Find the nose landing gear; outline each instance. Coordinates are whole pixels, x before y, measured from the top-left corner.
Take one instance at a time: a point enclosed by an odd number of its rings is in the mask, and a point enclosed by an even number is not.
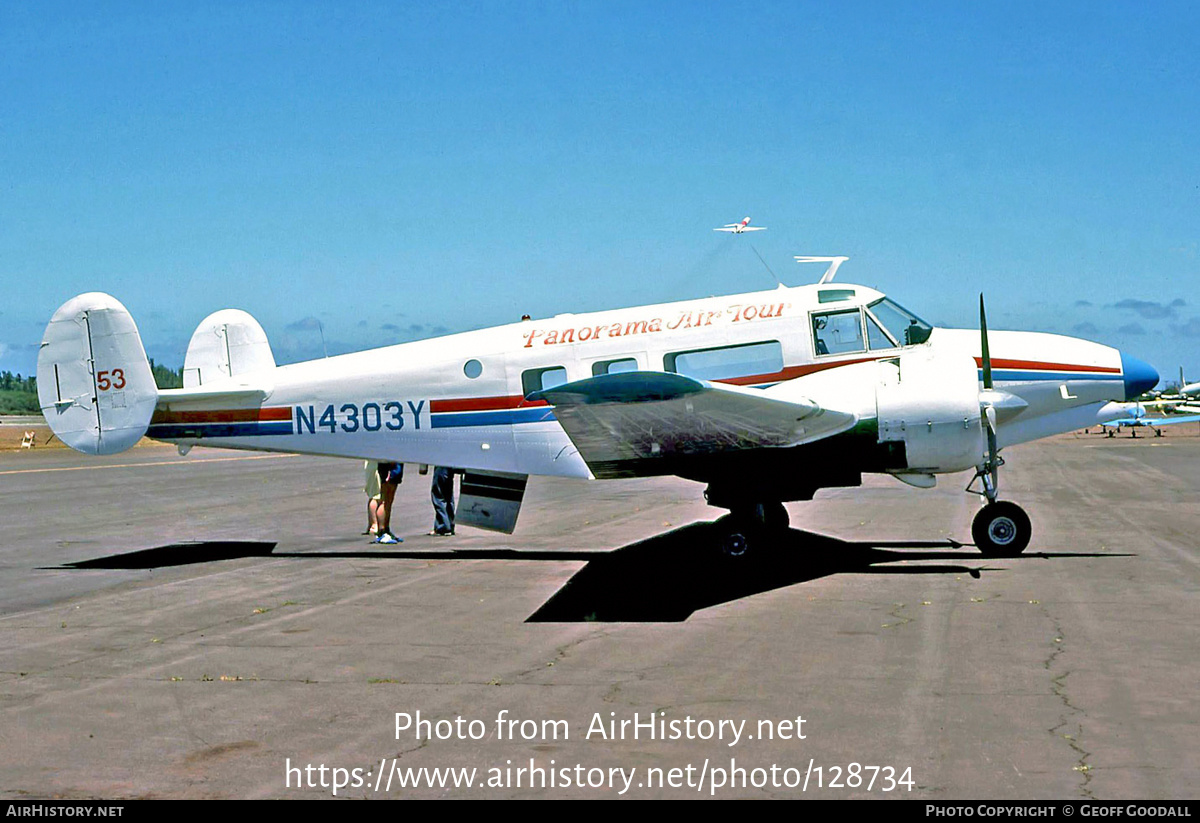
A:
[[[987,439],[987,452],[967,490],[984,496],[988,502],[976,515],[972,523],[972,535],[976,546],[986,557],[1009,557],[1019,555],[1027,546],[1033,533],[1028,515],[1015,503],[998,500],[999,468],[1005,463],[999,452],[997,429],[997,415],[990,396],[994,388],[983,297],[981,293],[980,298],[981,363],[983,390],[981,394],[981,411]],[[976,479],[981,482],[982,490],[974,489]]]
[[[1026,548],[1031,538],[1032,530],[1029,517],[1017,504],[1007,501],[988,502],[977,514],[972,523],[972,534],[976,547],[987,557],[1010,557],[1018,555]]]

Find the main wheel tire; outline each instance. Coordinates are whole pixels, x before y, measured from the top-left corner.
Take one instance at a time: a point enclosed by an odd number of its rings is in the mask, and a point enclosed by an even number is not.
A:
[[[750,536],[743,530],[730,530],[722,534],[720,538],[720,545],[722,553],[727,557],[736,558],[742,557],[749,551],[751,544]]]
[[[757,546],[763,529],[752,517],[732,513],[719,518],[717,522],[716,545],[723,557],[740,559]]]
[[[993,557],[1010,557],[1019,555],[1028,546],[1032,533],[1032,528],[1028,515],[1016,504],[1004,500],[983,506],[972,522],[972,535],[976,546],[983,555]]]

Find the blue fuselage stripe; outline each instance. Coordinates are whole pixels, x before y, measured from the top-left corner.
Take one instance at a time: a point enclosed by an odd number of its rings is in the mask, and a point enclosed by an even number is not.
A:
[[[1001,369],[993,369],[993,380],[1000,381],[1087,381],[1109,381],[1120,382],[1123,377],[1119,374],[1083,372],[1049,371],[1032,371]],[[978,369],[981,381],[982,379],[982,369]]]
[[[508,425],[551,421],[555,419],[551,408],[541,406],[521,409],[474,412],[436,413],[431,416],[432,428],[449,428],[479,426]]]
[[[283,422],[200,423],[154,424],[147,429],[146,436],[157,439],[187,439],[220,438],[272,435],[293,435],[292,421]]]

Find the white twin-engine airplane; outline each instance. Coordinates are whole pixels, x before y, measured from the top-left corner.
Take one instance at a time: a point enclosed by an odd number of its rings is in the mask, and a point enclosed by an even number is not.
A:
[[[734,556],[788,527],[785,502],[808,500],[821,488],[859,486],[863,473],[886,473],[917,487],[932,487],[938,474],[975,470],[969,489],[987,498],[973,524],[974,544],[987,555],[1021,553],[1031,537],[1030,520],[1016,504],[997,500],[1002,448],[1124,416],[1118,401],[1135,398],[1159,381],[1154,368],[1111,347],[1060,335],[1006,331],[988,333],[980,299],[981,331],[934,328],[871,287],[826,283],[524,322],[277,367],[264,332],[251,316],[239,310],[219,310],[200,323],[186,352],[183,389],[157,390],[134,320],[119,301],[100,292],[80,295],[60,306],[47,327],[37,363],[40,407],[57,437],[89,455],[127,450],[145,435],[187,449],[197,445],[451,466],[464,470],[459,522],[512,532],[529,475],[600,479],[672,474],[707,484],[706,501],[731,513],[718,522],[719,545]]]
[[[712,229],[719,232],[741,233],[751,231],[759,231],[766,230],[766,227],[755,227],[749,226],[751,218],[747,216],[741,222],[731,224],[727,224],[722,227]]]

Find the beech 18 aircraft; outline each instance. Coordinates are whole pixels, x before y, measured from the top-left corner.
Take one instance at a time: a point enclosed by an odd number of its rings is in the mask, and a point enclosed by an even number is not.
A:
[[[1136,397],[1159,382],[1154,368],[1111,347],[1054,334],[988,330],[980,296],[980,331],[935,328],[871,287],[831,283],[828,274],[817,284],[587,314],[566,314],[278,367],[262,327],[243,310],[222,309],[201,322],[186,351],[183,389],[157,389],[133,318],[120,302],[102,292],[78,295],[55,311],[40,347],[37,378],[41,408],[55,435],[82,453],[111,454],[128,449],[144,436],[176,444],[182,453],[197,445],[450,466],[463,470],[458,522],[512,532],[529,475],[601,479],[673,474],[706,484],[707,503],[729,510],[716,531],[722,550],[734,556],[788,528],[786,502],[810,500],[820,488],[859,486],[864,473],[885,473],[916,487],[932,487],[938,474],[975,470],[969,489],[986,499],[971,528],[976,546],[987,555],[1011,555],[1023,551],[1031,537],[1031,522],[1019,505],[998,499],[1001,451],[1008,446],[1100,423],[1126,413],[1117,402]]]

